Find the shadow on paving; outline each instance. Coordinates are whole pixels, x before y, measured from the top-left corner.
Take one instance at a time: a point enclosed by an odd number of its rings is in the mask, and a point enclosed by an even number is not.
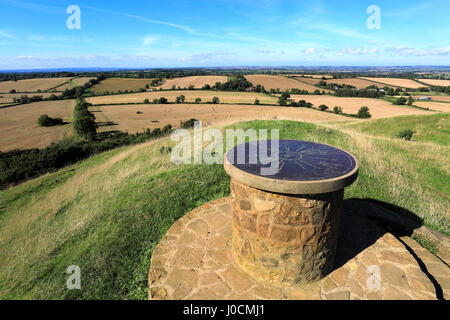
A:
[[[422,270],[434,285],[438,299],[443,299],[443,292],[441,287],[435,278],[428,271],[426,266],[420,258],[416,255],[412,249],[408,246],[399,238],[405,236],[411,236],[414,230],[423,226],[423,220],[413,213],[403,208],[387,203],[371,199],[348,199],[343,202],[340,231],[336,253],[335,266],[333,271],[341,267],[364,250],[371,246],[380,238],[388,232],[394,235],[405,247],[415,259]]]

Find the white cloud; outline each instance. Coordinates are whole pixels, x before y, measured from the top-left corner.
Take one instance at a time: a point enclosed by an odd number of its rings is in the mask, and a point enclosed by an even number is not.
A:
[[[305,50],[305,54],[308,55],[313,55],[317,53],[317,49],[315,48],[309,48]]]
[[[346,47],[339,51],[338,55],[369,55],[378,54],[379,52],[379,48],[375,47],[376,48],[371,48],[353,47]]]
[[[155,35],[146,35],[142,40],[142,44],[143,46],[147,46],[153,44],[159,40],[160,38],[159,36]]]
[[[0,30],[0,37],[2,37],[12,39],[16,39],[16,36],[9,31],[1,29]]]

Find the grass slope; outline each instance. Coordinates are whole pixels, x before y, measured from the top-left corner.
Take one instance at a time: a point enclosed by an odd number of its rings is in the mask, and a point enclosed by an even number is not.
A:
[[[229,180],[221,165],[173,165],[168,154],[159,152],[161,147],[174,144],[168,139],[132,146],[97,155],[78,164],[28,182],[0,193],[0,298],[5,299],[147,299],[147,274],[152,251],[173,222],[192,209],[206,202],[229,195]],[[253,121],[234,125],[233,128],[280,129],[281,138],[293,138],[321,142],[342,147],[357,156],[361,163],[360,176],[356,183],[346,190],[345,198],[371,198],[397,205],[409,210],[422,217],[428,225],[448,233],[450,204],[448,153],[447,147],[429,143],[434,149],[426,160],[416,156],[426,145],[421,142],[410,142],[368,135],[349,127],[339,128],[340,124],[327,124],[328,127],[289,121]],[[66,268],[71,265],[80,265],[82,290],[66,290]]]

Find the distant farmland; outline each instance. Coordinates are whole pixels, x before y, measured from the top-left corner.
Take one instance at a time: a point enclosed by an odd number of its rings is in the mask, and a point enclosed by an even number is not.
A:
[[[10,107],[0,109],[0,150],[4,152],[15,149],[38,148],[46,147],[53,142],[57,142],[66,136],[72,135],[72,126],[68,125],[53,127],[38,127],[37,120],[40,115],[45,114],[55,118],[60,117],[67,121],[71,121],[73,114],[73,108],[75,104],[75,100],[60,100],[58,101],[45,101]]]
[[[380,88],[387,87],[385,86],[393,88],[392,86],[375,82],[363,79],[357,78],[348,78],[346,79],[333,79],[327,80],[327,83],[329,83],[341,85],[345,84],[353,86],[359,89],[364,89],[370,86],[376,86]]]
[[[128,90],[129,91],[136,91],[142,88],[145,88],[146,84],[150,85],[153,79],[140,79],[118,78],[110,78],[100,82],[100,83],[96,85],[92,88],[92,93],[99,94],[107,92],[115,92]]]
[[[424,87],[424,85],[417,82],[413,80],[408,79],[392,78],[383,78],[365,77],[361,77],[361,79],[370,80],[368,81],[373,81],[397,87],[407,88],[411,88],[413,89],[421,87]]]
[[[311,93],[317,90],[323,91],[319,88],[309,84],[305,83],[292,79],[281,76],[261,75],[247,75],[245,76],[254,86],[259,85],[264,86],[266,90],[273,89],[279,89],[283,91],[294,88],[302,90],[306,90]]]
[[[450,86],[450,80],[446,80],[430,79],[417,79],[421,82],[425,83],[429,85],[436,86]]]
[[[190,77],[185,77],[166,80],[160,87],[164,89],[171,89],[175,86],[176,89],[180,88],[182,89],[186,89],[193,85],[195,89],[200,89],[207,85],[213,86],[217,82],[223,83],[227,82],[228,78],[224,76],[188,76]]]
[[[389,102],[381,99],[361,98],[341,97],[337,97],[325,95],[291,95],[291,99],[297,101],[304,100],[313,104],[316,108],[323,104],[327,106],[331,112],[336,105],[342,107],[344,113],[352,114],[356,114],[362,106],[367,106],[370,110],[372,118],[383,118],[403,115],[416,114],[430,114],[432,112],[405,106],[396,106]]]
[[[216,125],[231,124],[240,121],[245,121],[258,119],[263,120],[287,120],[317,122],[322,121],[348,121],[349,118],[338,115],[305,108],[296,108],[269,106],[235,105],[217,105],[209,104],[205,105],[193,104],[150,104],[152,105],[143,104],[141,105],[124,105],[92,107],[93,111],[100,111],[95,113],[98,122],[112,123],[112,126],[101,126],[100,131],[120,130],[132,133],[141,132],[146,129],[161,128],[168,124],[178,128],[181,121],[185,121],[191,118],[194,118],[202,121],[204,125]]]
[[[279,99],[261,93],[245,92],[232,92],[212,91],[190,90],[185,91],[159,91],[117,95],[102,96],[87,98],[87,101],[93,104],[111,104],[134,103],[143,103],[146,98],[151,102],[155,99],[158,99],[162,97],[166,98],[170,102],[175,102],[177,96],[185,95],[185,103],[194,103],[196,98],[200,98],[202,102],[211,102],[214,96],[220,98],[220,103],[238,103],[253,104],[257,98],[261,104],[276,104]]]
[[[66,77],[64,78],[52,78],[32,79],[13,81],[8,81],[0,82],[0,93],[8,93],[13,89],[19,92],[36,92],[39,90],[44,91],[52,89],[65,83],[73,78]]]

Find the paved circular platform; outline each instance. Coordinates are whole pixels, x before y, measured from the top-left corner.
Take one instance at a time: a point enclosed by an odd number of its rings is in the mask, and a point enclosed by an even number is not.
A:
[[[423,271],[415,258],[399,240],[375,222],[367,217],[344,210],[334,271],[322,280],[312,283],[295,286],[274,285],[259,281],[240,270],[231,257],[231,241],[232,235],[230,198],[224,198],[206,204],[188,213],[171,227],[153,253],[149,275],[149,299],[203,299],[232,300],[277,299],[311,300],[386,299],[436,299],[436,287]]]
[[[357,160],[350,154],[332,146],[307,141],[289,140],[276,140],[248,142],[235,147],[225,154],[225,169],[231,177],[242,183],[258,189],[273,192],[289,194],[321,194],[341,190],[355,181],[358,175],[359,165]]]

